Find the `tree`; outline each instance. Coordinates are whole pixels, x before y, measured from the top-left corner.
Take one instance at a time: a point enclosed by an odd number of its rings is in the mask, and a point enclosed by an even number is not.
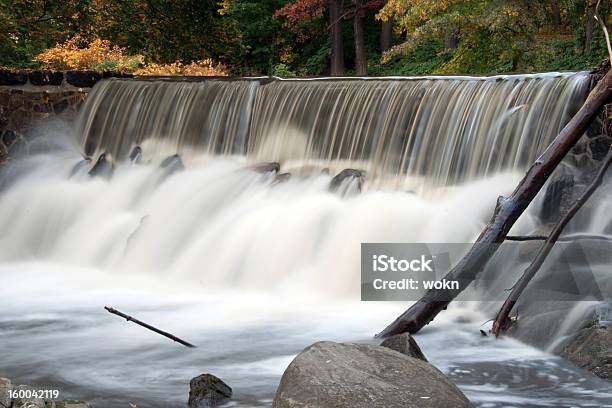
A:
[[[382,52],[386,51],[391,48],[392,44],[393,25],[393,21],[390,19],[382,22],[380,42],[380,51]]]
[[[561,13],[558,0],[551,0],[551,8],[554,24],[557,26],[561,26]]]
[[[584,43],[584,54],[590,54],[592,47],[593,38],[595,22],[595,17],[597,4],[598,0],[586,0],[585,11],[585,17],[584,30],[585,34]]]
[[[343,22],[342,13],[343,8],[342,5],[342,0],[328,0],[329,16],[329,25],[331,44],[331,64],[330,75],[335,76],[339,76],[344,75],[345,71],[344,62],[344,50],[342,28],[342,20]]]
[[[283,40],[290,37],[289,31],[281,26],[280,22],[273,17],[274,11],[286,4],[286,0],[224,0],[218,13],[223,16],[235,30],[236,38],[228,64],[240,67],[238,73],[247,74],[269,73],[272,67],[279,62],[289,62],[282,59],[286,57],[287,50],[284,46]]]
[[[90,24],[92,16],[92,9],[88,0],[0,0],[0,55],[3,59],[2,64],[23,67],[32,67],[32,56],[37,54],[46,48],[65,41],[78,33],[86,32]]]
[[[127,48],[130,52],[142,54],[149,59],[158,62],[172,62],[180,60],[186,63],[210,57],[215,59],[228,60],[237,37],[236,29],[231,21],[219,15],[217,2],[192,0],[174,0],[170,2],[163,0],[91,0],[92,6],[96,12],[94,26],[96,35],[109,40],[115,44]]]
[[[384,0],[353,0],[346,2],[339,0],[297,0],[293,3],[289,3],[275,13],[275,18],[282,17],[286,19],[285,26],[295,28],[307,21],[322,17],[326,10],[329,16],[329,29],[331,48],[331,75],[344,75],[344,57],[342,20],[347,19],[353,19],[353,34],[355,49],[355,67],[357,75],[367,75],[367,63],[363,19],[367,10],[374,9],[380,9],[384,4]]]
[[[353,16],[354,39],[355,45],[355,67],[357,75],[362,76],[367,75],[367,61],[365,53],[365,49],[363,27],[363,21],[362,23],[364,6],[362,0],[353,0],[354,7]]]

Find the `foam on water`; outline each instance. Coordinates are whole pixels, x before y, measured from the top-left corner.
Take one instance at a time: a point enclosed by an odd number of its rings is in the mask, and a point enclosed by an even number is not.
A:
[[[518,174],[504,174],[422,195],[370,188],[362,195],[346,198],[328,192],[330,176],[318,175],[275,185],[271,176],[244,169],[244,163],[230,158],[199,157],[184,171],[165,177],[156,162],[140,165],[120,164],[110,181],[81,174],[68,176],[78,157],[74,151],[63,151],[32,157],[19,163],[21,174],[0,196],[0,296],[3,306],[0,312],[0,373],[25,383],[57,385],[71,397],[90,400],[98,407],[126,406],[129,400],[141,406],[182,406],[188,391],[188,379],[206,371],[218,375],[234,388],[238,406],[268,406],[284,369],[296,353],[316,340],[373,342],[372,336],[408,305],[404,303],[359,303],[359,250],[361,242],[470,242],[486,221],[497,196],[509,192],[518,179]],[[475,404],[484,407],[521,406],[606,406],[612,399],[609,385],[550,355],[509,339],[497,340],[480,336],[479,327],[487,318],[479,305],[468,303],[454,306],[416,337],[430,360],[457,382]],[[103,311],[107,304],[200,346],[189,350]],[[518,229],[531,227],[528,217]]]

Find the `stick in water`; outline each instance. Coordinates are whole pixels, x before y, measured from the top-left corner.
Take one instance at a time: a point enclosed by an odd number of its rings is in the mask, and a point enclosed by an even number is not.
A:
[[[111,307],[103,307],[110,313],[114,314],[126,319],[127,321],[131,321],[139,325],[159,334],[166,337],[187,347],[195,348],[196,346],[185,341],[169,333],[156,328],[150,325],[132,317],[121,312]]]

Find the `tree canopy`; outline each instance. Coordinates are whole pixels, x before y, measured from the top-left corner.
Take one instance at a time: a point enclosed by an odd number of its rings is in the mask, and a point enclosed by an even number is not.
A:
[[[601,0],[598,10],[596,0],[249,0],[0,0],[0,66],[12,68],[34,68],[45,64],[45,59],[37,56],[59,44],[70,42],[72,47],[87,47],[101,41],[111,50],[118,46],[124,53],[126,63],[96,64],[102,67],[130,67],[138,63],[187,65],[202,60],[223,64],[233,75],[314,75],[345,74],[402,75],[436,73],[486,74],[490,73],[586,69],[598,63],[607,54],[603,37],[595,18],[596,11],[604,22],[609,21],[612,10],[609,0]]]

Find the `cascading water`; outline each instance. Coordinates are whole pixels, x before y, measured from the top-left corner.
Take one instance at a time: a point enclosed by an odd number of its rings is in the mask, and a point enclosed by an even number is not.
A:
[[[105,81],[97,85],[82,111],[76,136],[86,154],[94,157],[105,151],[117,160],[111,179],[91,178],[85,168],[70,174],[81,157],[79,149],[61,148],[15,162],[21,172],[0,195],[0,296],[0,373],[25,383],[52,384],[99,407],[128,406],[183,406],[190,378],[211,371],[233,386],[238,406],[269,406],[282,371],[296,353],[316,340],[366,341],[407,306],[399,303],[359,303],[360,242],[471,242],[487,219],[498,195],[508,193],[520,178],[520,172],[554,136],[584,98],[588,84],[585,73],[487,78],[282,81]],[[481,306],[469,301],[452,307],[416,338],[429,359],[451,377],[477,406],[605,406],[612,401],[611,386],[555,357],[510,339],[480,338],[479,325],[488,319]],[[363,194],[344,198],[328,191],[331,176],[317,171],[299,176],[301,167],[340,169],[350,164],[368,170],[368,180],[414,177],[425,178],[427,186],[420,195],[370,184]],[[185,350],[156,335],[106,314],[102,306],[113,306],[197,344],[197,349]],[[296,169],[291,180],[278,184],[273,175],[256,173],[244,164],[280,159],[282,167]],[[163,157],[178,152],[187,164],[185,171],[170,173],[158,166]],[[141,165],[124,159],[137,144],[144,150]],[[527,215],[515,229],[526,233],[537,223]],[[594,213],[606,217],[604,206]]]
[[[86,155],[97,155],[105,151],[118,158],[125,157],[135,145],[144,145],[151,156],[177,153],[187,155],[193,150],[213,154],[245,154],[253,161],[283,161],[288,168],[315,165],[334,168],[357,166],[369,171],[370,178],[403,175],[426,177],[429,181],[444,184],[460,182],[506,170],[520,170],[533,161],[577,110],[586,94],[589,81],[586,73],[478,78],[443,77],[372,80],[258,80],[189,82],[145,81],[106,81],[97,87],[86,103],[79,133],[83,137]]]

